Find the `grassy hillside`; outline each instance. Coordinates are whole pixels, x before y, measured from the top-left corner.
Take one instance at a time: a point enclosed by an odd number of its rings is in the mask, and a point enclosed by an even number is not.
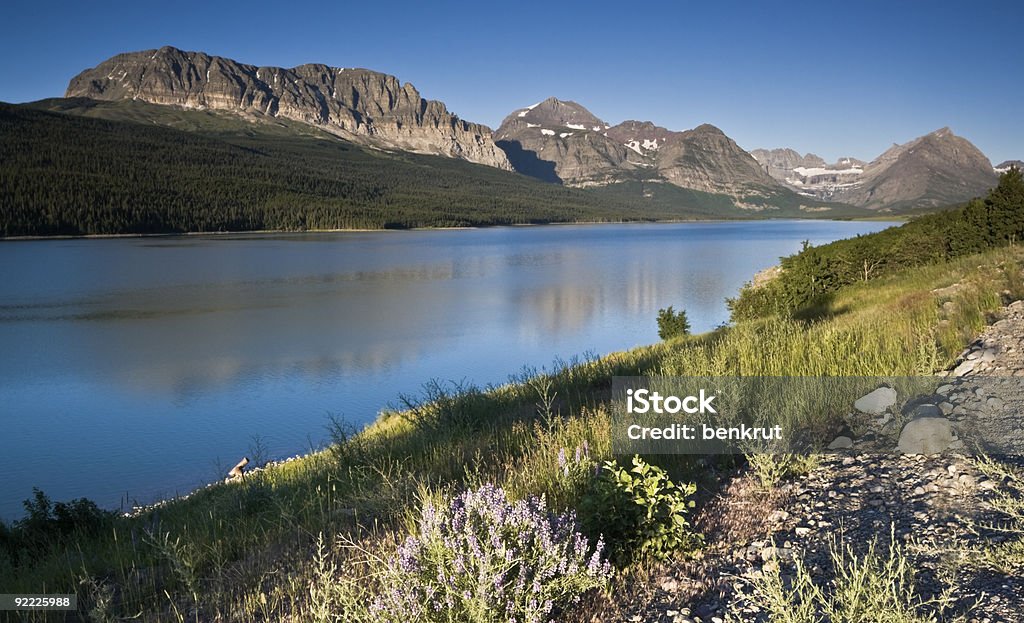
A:
[[[250,121],[223,113],[192,111],[132,102],[95,102],[79,99],[43,101],[29,106],[0,105],[0,236],[249,230],[302,230],[466,226],[583,221],[660,220],[781,216],[848,217],[863,214],[851,208],[809,213],[789,204],[784,209],[753,213],[735,207],[728,198],[662,185],[648,193],[639,183],[592,190],[570,189],[487,167],[448,158],[368,150],[304,124],[265,118]]]
[[[428,385],[422,402],[410,403],[408,411],[383,414],[373,426],[357,435],[335,426],[336,444],[321,452],[249,475],[244,482],[207,488],[188,498],[130,517],[109,517],[81,503],[55,510],[36,497],[24,522],[0,532],[0,584],[9,592],[78,592],[82,612],[92,611],[96,619],[270,621],[380,620],[367,606],[393,587],[397,546],[414,527],[422,503],[444,505],[455,493],[494,482],[516,499],[542,493],[552,511],[577,510],[584,525],[596,523],[606,530],[612,515],[588,504],[595,465],[611,457],[609,414],[605,402],[611,376],[644,374],[845,375],[927,373],[947,366],[1005,299],[1024,297],[1024,252],[1015,246],[902,271],[836,290],[834,304],[842,313],[809,320],[790,314],[743,320],[716,331],[561,367],[546,375],[527,374],[510,385],[487,390]],[[712,469],[701,457],[652,457],[675,478],[694,479],[703,500],[718,486],[710,474],[729,469],[731,459],[723,459]],[[838,424],[826,413],[800,424],[823,432]]]

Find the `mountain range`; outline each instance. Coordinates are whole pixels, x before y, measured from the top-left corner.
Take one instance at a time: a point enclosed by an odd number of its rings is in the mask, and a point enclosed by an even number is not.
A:
[[[682,131],[664,128],[650,121],[630,120],[614,124],[601,119],[577,102],[552,98],[511,111],[496,130],[458,118],[440,101],[424,99],[414,86],[373,70],[310,64],[289,68],[254,66],[202,52],[189,52],[171,47],[119,54],[71,78],[63,98],[23,106],[64,115],[100,117],[112,122],[163,126],[239,145],[243,135],[259,141],[330,140],[354,149],[399,156],[385,160],[380,175],[402,177],[401,154],[417,154],[441,159],[422,161],[459,178],[458,187],[485,187],[470,179],[492,179],[480,169],[452,169],[442,161],[464,161],[510,176],[508,184],[526,195],[550,197],[538,188],[554,185],[586,191],[571,200],[582,205],[592,201],[606,219],[610,205],[620,204],[620,218],[664,218],[667,213],[686,218],[761,216],[858,216],[876,211],[911,212],[954,204],[982,194],[996,183],[998,173],[1019,161],[1009,161],[996,167],[968,141],[945,128],[892,148],[869,162],[847,157],[831,165],[814,154],[801,155],[792,149],[758,149],[748,153],[720,129],[707,123]],[[526,177],[545,183],[536,187],[513,180]],[[99,126],[75,125],[75,132],[89,133]],[[36,128],[48,117],[31,117]],[[399,203],[415,200],[406,192]],[[10,115],[12,124],[24,117]]]
[[[824,200],[840,202],[875,210],[893,211],[942,207],[980,195],[996,184],[998,168],[994,168],[986,156],[967,140],[954,134],[949,128],[943,128],[903,144],[895,144],[872,161],[866,162],[852,158],[842,158],[832,165],[813,154],[800,155],[792,149],[754,150],[752,154],[772,177],[804,195]]]

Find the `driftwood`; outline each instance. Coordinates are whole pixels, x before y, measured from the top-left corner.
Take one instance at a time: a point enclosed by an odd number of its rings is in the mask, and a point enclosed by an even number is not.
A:
[[[244,477],[244,473],[243,471],[245,467],[249,462],[248,457],[243,457],[239,463],[234,466],[228,473],[228,477],[227,480],[239,479]]]

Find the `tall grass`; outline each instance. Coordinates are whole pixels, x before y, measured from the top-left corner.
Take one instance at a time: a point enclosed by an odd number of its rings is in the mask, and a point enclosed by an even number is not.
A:
[[[526,370],[505,386],[481,389],[432,382],[421,399],[408,399],[408,409],[385,413],[366,430],[353,434],[335,426],[339,443],[323,451],[250,474],[242,482],[208,487],[185,499],[114,521],[101,535],[78,534],[65,541],[29,548],[10,535],[0,534],[0,586],[4,592],[78,592],[81,610],[97,619],[259,621],[360,620],[359,597],[375,590],[378,562],[407,532],[420,501],[489,482],[502,487],[514,497],[544,494],[552,511],[575,507],[580,495],[579,482],[568,476],[558,454],[572,456],[583,447],[595,463],[611,459],[610,418],[606,405],[614,376],[653,375],[914,375],[946,367],[1004,299],[1022,296],[1021,251],[1001,250],[844,289],[834,298],[832,308],[812,319],[772,318],[740,323],[712,332],[597,358],[558,363],[549,370]],[[671,472],[693,464],[691,457],[657,461]],[[36,620],[61,620],[62,614],[33,614]]]

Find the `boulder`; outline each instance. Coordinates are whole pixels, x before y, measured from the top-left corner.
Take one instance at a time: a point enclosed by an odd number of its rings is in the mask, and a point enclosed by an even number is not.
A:
[[[869,393],[855,401],[854,407],[858,412],[874,415],[880,415],[895,405],[897,397],[897,393],[894,389],[887,387],[881,387]]]
[[[950,421],[940,417],[924,417],[912,420],[905,425],[900,435],[897,449],[905,454],[936,454],[948,449],[955,439]]]
[[[827,447],[831,450],[852,448],[853,442],[851,438],[847,436],[839,436],[832,441]]]

